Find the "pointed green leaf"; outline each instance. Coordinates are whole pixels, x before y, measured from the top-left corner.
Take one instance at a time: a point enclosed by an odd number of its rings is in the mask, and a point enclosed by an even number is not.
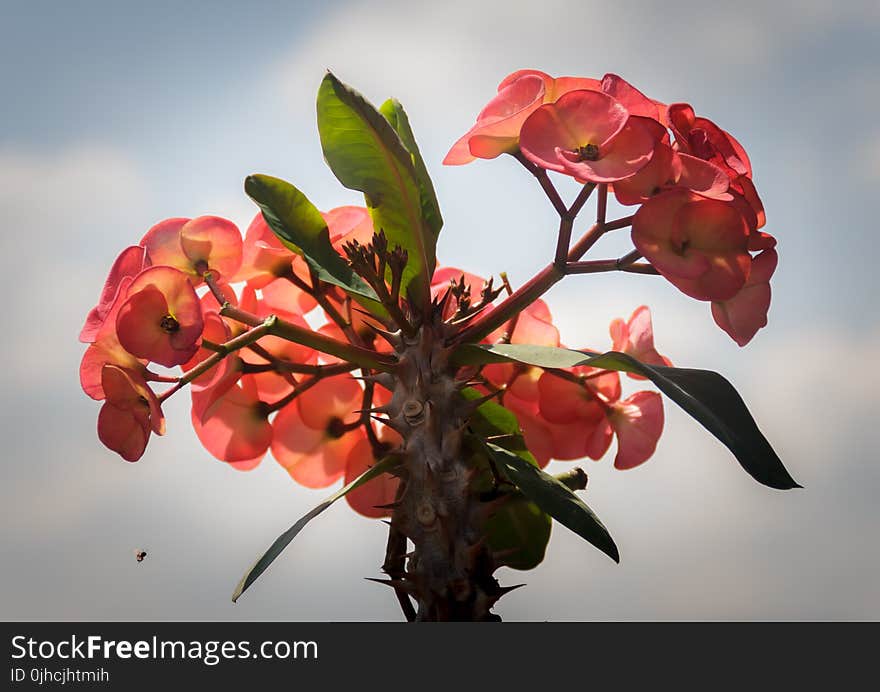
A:
[[[567,368],[584,365],[599,368],[637,373],[646,377],[725,445],[729,448],[744,469],[761,484],[777,489],[788,489],[800,487],[790,475],[768,441],[761,432],[744,402],[733,386],[721,375],[712,371],[647,365],[623,353],[612,351],[602,354],[543,346],[505,344],[487,345],[468,344],[459,348],[454,357],[459,364],[483,364],[497,362],[518,362],[545,368]]]
[[[542,510],[609,556],[616,562],[619,562],[619,552],[613,540],[605,527],[589,507],[563,483],[515,454],[493,443],[486,443],[486,447],[501,470],[519,489],[523,494]]]
[[[333,247],[330,241],[328,228],[320,212],[301,191],[286,181],[266,175],[254,174],[245,179],[245,191],[260,208],[267,223],[282,243],[291,250],[303,256],[321,280],[339,286],[350,294],[375,315],[383,316],[387,314],[379,302],[373,289],[363,281]]]
[[[376,231],[383,230],[391,247],[400,246],[408,252],[408,261],[403,278],[403,284],[414,299],[424,306],[429,299],[429,287],[435,264],[436,235],[422,216],[422,201],[418,179],[412,157],[391,125],[363,96],[328,73],[320,86],[317,99],[318,128],[325,159],[333,172],[344,186],[364,193]]]
[[[245,574],[235,589],[232,598],[233,603],[244,593],[293,540],[306,525],[310,521],[351,491],[397,466],[401,462],[398,457],[391,456],[382,459],[354,480],[326,499],[301,518],[292,526],[275,540],[269,548]]]
[[[382,114],[389,122],[397,133],[405,147],[410,153],[416,174],[419,187],[422,211],[422,217],[433,234],[435,243],[443,224],[443,221],[434,187],[411,129],[408,117],[401,104],[395,99],[388,99],[379,109]]]

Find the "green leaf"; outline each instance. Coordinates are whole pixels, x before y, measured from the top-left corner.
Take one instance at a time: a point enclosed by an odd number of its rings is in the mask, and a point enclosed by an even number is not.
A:
[[[486,522],[485,527],[488,543],[493,553],[499,554],[498,562],[513,569],[524,570],[533,569],[543,561],[551,534],[552,518],[533,503],[520,496],[505,499],[500,506]]]
[[[476,435],[470,434],[466,436],[466,448],[470,453],[470,466],[477,471],[471,490],[484,501],[491,503],[492,512],[484,527],[487,542],[498,563],[519,570],[531,570],[543,561],[552,528],[552,519],[536,505],[528,500],[522,493],[505,485],[497,488],[489,460],[489,453],[483,440]],[[528,452],[525,461],[537,465]]]
[[[501,470],[519,489],[522,493],[542,510],[609,556],[616,562],[619,562],[619,552],[613,540],[605,527],[589,507],[562,482],[508,450],[489,442],[486,447]]]
[[[382,114],[389,122],[397,133],[405,147],[410,153],[416,174],[419,187],[422,212],[422,217],[433,234],[435,243],[443,224],[443,221],[434,187],[411,129],[408,117],[401,104],[395,99],[388,99],[379,109]]]
[[[454,359],[460,364],[482,364],[500,362],[517,362],[547,368],[567,368],[584,365],[599,368],[637,373],[646,377],[725,445],[729,448],[744,469],[761,484],[777,489],[788,489],[800,487],[790,475],[769,442],[761,432],[742,399],[730,382],[716,372],[645,364],[623,353],[612,351],[602,354],[585,353],[566,349],[542,346],[498,344],[492,346],[468,344],[459,348]]]
[[[245,183],[245,191],[260,208],[267,223],[282,243],[291,250],[303,256],[321,280],[338,286],[349,293],[374,314],[385,316],[386,312],[379,302],[373,289],[363,281],[333,247],[330,241],[328,227],[319,211],[299,189],[284,180],[261,174],[247,176]]]
[[[301,518],[292,526],[275,540],[269,548],[245,574],[237,586],[232,596],[233,603],[244,593],[294,539],[307,523],[320,514],[341,498],[356,488],[392,469],[401,462],[396,455],[384,458],[371,467],[357,478],[326,499]]]
[[[422,200],[418,178],[411,155],[390,123],[361,95],[328,73],[320,86],[317,99],[318,129],[325,158],[332,171],[344,186],[364,193],[376,231],[383,230],[391,247],[398,245],[408,252],[408,261],[403,277],[403,284],[412,298],[424,306],[429,300],[429,287],[435,264],[436,235],[422,216]]]
[[[482,402],[469,419],[469,428],[481,439],[502,438],[492,440],[498,445],[516,454],[530,463],[537,466],[537,462],[527,447],[515,414],[493,400]],[[464,398],[472,401],[483,397],[482,393],[472,388],[464,388],[461,393]]]

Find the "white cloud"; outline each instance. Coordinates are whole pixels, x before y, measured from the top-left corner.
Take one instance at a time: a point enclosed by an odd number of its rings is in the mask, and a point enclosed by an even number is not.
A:
[[[83,144],[55,153],[38,153],[21,150],[0,150],[0,211],[4,231],[0,245],[0,274],[5,296],[10,296],[6,316],[17,327],[3,339],[3,360],[12,365],[3,375],[8,384],[46,387],[63,380],[76,369],[76,336],[87,311],[95,301],[112,260],[124,246],[137,241],[147,227],[149,186],[135,164],[118,150],[98,144]]]

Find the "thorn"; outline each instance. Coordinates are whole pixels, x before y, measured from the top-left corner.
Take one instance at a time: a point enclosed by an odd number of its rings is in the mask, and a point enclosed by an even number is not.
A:
[[[352,412],[359,414],[366,413],[372,414],[375,413],[386,414],[386,415],[390,414],[391,407],[386,405],[387,406],[380,406],[363,409],[356,409]]]
[[[414,593],[414,587],[409,582],[402,579],[388,579],[366,578],[366,580],[391,587],[395,589],[399,589],[409,593]]]
[[[442,315],[446,308],[450,299],[451,293],[448,288],[436,302],[436,307],[438,314]]]
[[[392,526],[392,522],[390,520],[384,519],[379,520],[390,527]]]
[[[525,582],[520,584],[517,584],[512,586],[504,587],[499,587],[499,593],[498,598],[503,596],[510,592],[520,588],[526,586]]]
[[[394,509],[402,505],[402,502],[398,501],[397,502],[387,503],[388,504],[375,505],[372,507],[379,509]]]
[[[377,335],[381,337],[392,346],[395,347],[399,346],[402,342],[401,334],[399,330],[394,332],[382,328],[370,322],[364,322],[364,325]]]
[[[457,380],[453,383],[457,389],[461,389],[483,385],[485,385],[485,379],[469,379],[467,380]]]
[[[371,413],[369,417],[379,422],[397,432],[402,434],[405,430],[404,426],[396,422],[389,418],[382,418]]]

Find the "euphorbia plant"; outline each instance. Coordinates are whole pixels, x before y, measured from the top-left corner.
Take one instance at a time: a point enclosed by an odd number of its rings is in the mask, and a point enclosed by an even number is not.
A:
[[[618,561],[618,551],[607,529],[577,494],[588,480],[580,468],[554,477],[542,470],[550,460],[601,459],[616,438],[615,467],[629,470],[652,457],[663,427],[662,395],[648,390],[623,394],[621,372],[642,384],[652,383],[727,446],[745,470],[764,485],[780,489],[797,487],[730,384],[715,372],[675,368],[654,346],[650,311],[644,305],[610,323],[610,350],[564,347],[541,294],[568,275],[618,271],[662,276],[692,298],[710,303],[714,321],[742,346],[765,324],[776,254],[746,154],[735,138],[685,104],[663,105],[614,74],[597,79],[562,77],[527,69],[510,75],[443,162],[453,165],[510,154],[539,183],[559,218],[556,251],[545,268],[515,290],[504,275],[487,280],[452,267],[438,267],[434,250],[443,223],[434,190],[402,106],[392,99],[377,108],[329,73],[317,93],[318,128],[326,161],[343,186],[363,192],[367,207],[342,207],[322,213],[294,185],[267,175],[250,175],[244,189],[260,208],[243,237],[232,222],[212,216],[163,220],[118,257],[80,336],[88,345],[80,375],[85,392],[103,403],[98,420],[99,439],[129,462],[140,459],[151,433],[164,434],[163,401],[190,385],[193,427],[209,453],[239,470],[252,469],[270,452],[295,481],[315,489],[343,480],[346,485],[281,535],[239,582],[234,600],[257,579],[311,518],[343,496],[359,514],[388,519],[389,533],[383,568],[408,620],[497,619],[491,608],[506,591],[492,576],[501,565],[527,571],[541,563],[554,519]],[[602,236],[630,229],[634,250],[612,259],[583,259]],[[548,172],[574,178],[582,187],[570,204],[563,201]],[[609,193],[635,213],[608,219]],[[597,198],[594,222],[578,227],[590,197]],[[180,375],[154,369],[155,365],[183,368]],[[158,395],[151,388],[162,381],[170,384]]]

